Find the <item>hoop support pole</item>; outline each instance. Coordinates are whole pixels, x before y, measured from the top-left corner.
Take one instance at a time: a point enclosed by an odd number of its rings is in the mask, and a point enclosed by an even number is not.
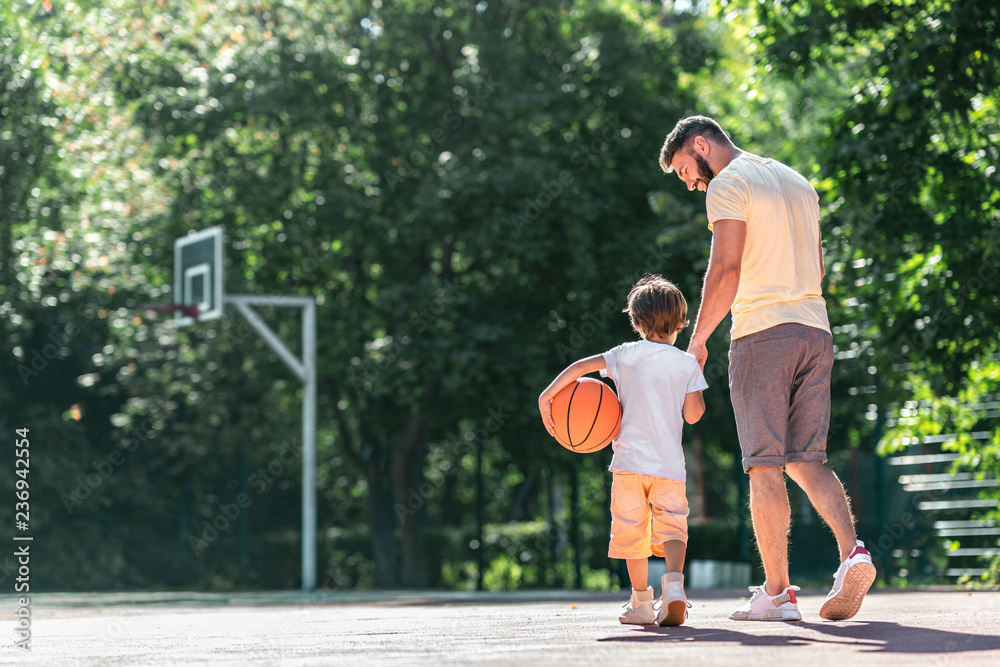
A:
[[[223,302],[233,304],[248,322],[261,336],[303,384],[302,425],[302,591],[310,592],[316,589],[317,550],[316,459],[316,421],[317,399],[316,350],[316,303],[313,297],[238,295],[225,294]],[[278,306],[302,308],[302,359],[297,358],[251,306]]]

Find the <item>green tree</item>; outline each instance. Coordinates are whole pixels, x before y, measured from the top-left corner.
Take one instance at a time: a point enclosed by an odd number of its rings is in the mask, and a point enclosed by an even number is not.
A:
[[[872,366],[879,382],[877,399],[887,407],[901,409],[909,400],[924,407],[917,418],[890,422],[899,429],[885,442],[890,450],[918,436],[959,428],[958,448],[966,453],[960,463],[995,477],[999,432],[980,416],[951,423],[950,407],[956,399],[971,401],[994,394],[997,338],[992,328],[1000,307],[998,239],[1000,234],[996,167],[1000,129],[996,91],[1000,76],[1000,41],[996,37],[1000,12],[994,3],[966,0],[932,3],[886,3],[855,1],[753,5],[761,30],[757,37],[763,57],[780,75],[796,81],[837,72],[842,95],[826,113],[822,156],[825,191],[835,232],[835,286],[845,296],[838,313],[855,337],[858,363]],[[972,441],[961,433],[986,425],[994,431],[987,441]]]
[[[228,292],[314,295],[320,307],[320,521],[326,569],[319,581],[328,586],[467,585],[480,575],[491,585],[560,585],[570,581],[572,555],[590,572],[605,568],[607,453],[576,459],[547,438],[535,412],[536,395],[566,363],[634,336],[620,311],[627,288],[647,270],[679,281],[694,307],[709,244],[699,198],[665,185],[656,165],[657,150],[674,119],[700,109],[706,74],[725,66],[725,35],[713,17],[637,3],[461,3],[435,9],[413,1],[379,5],[335,1],[264,6],[236,0],[207,7],[191,2],[162,7],[122,0],[6,13],[4,27],[21,36],[9,53],[30,66],[11,90],[32,91],[10,122],[37,159],[15,173],[13,152],[2,165],[26,204],[13,209],[3,259],[5,331],[11,333],[0,400],[39,430],[35,453],[47,463],[37,502],[46,540],[63,548],[38,573],[44,588],[296,586],[298,567],[298,455],[298,385],[253,331],[233,317],[184,330],[138,306],[171,299],[173,239],[218,223],[227,229]],[[722,362],[710,369],[710,415],[691,433],[701,438],[712,514],[735,510],[735,444]],[[53,326],[59,337],[57,356],[22,389],[16,370],[49,345]],[[261,313],[286,341],[299,339],[299,324],[278,308]],[[469,547],[477,527],[477,464],[482,458],[484,543]],[[560,490],[580,478],[581,511],[570,517]],[[583,535],[579,555],[564,543],[574,523]],[[226,514],[241,493],[253,501],[230,521]]]
[[[52,22],[52,8],[38,7],[22,11],[5,6],[0,9],[0,38],[3,42],[0,111],[0,327],[2,343],[0,358],[0,421],[7,433],[27,428],[31,454],[29,476],[31,535],[62,544],[34,572],[41,587],[95,586],[122,572],[122,561],[113,557],[127,540],[108,514],[91,523],[68,514],[62,498],[74,492],[82,480],[96,471],[89,464],[100,461],[96,451],[113,430],[106,417],[118,407],[114,399],[102,395],[93,355],[100,355],[108,340],[107,313],[116,305],[108,274],[121,268],[116,237],[103,235],[106,214],[88,215],[114,203],[112,197],[88,210],[80,202],[104,166],[100,115],[94,105],[76,105],[78,89],[63,81],[55,83],[64,72],[64,54],[46,38]],[[15,478],[4,477],[2,487],[10,491]],[[0,567],[5,578],[12,572],[6,560]],[[92,495],[94,490],[83,481],[83,492]],[[105,535],[102,540],[89,539],[96,531]],[[106,562],[106,569],[86,565]],[[105,480],[97,473],[96,486]]]
[[[599,351],[630,335],[618,311],[624,291],[645,270],[681,273],[690,261],[658,238],[664,223],[649,205],[664,118],[680,117],[685,100],[676,76],[707,55],[685,23],[670,25],[645,5],[482,3],[435,9],[402,1],[379,9],[335,2],[204,14],[192,7],[174,19],[156,17],[185,48],[167,49],[152,41],[120,71],[118,91],[143,123],[177,196],[158,227],[166,238],[206,224],[225,224],[233,248],[229,280],[249,292],[312,294],[321,301],[321,382],[324,421],[332,426],[340,465],[364,474],[377,585],[423,586],[432,582],[427,543],[428,520],[474,516],[474,499],[453,494],[454,475],[468,470],[481,446],[490,465],[566,468],[567,456],[545,440],[533,408],[535,395],[572,356]],[[323,477],[342,479],[329,461]],[[428,460],[453,464],[431,469]]]

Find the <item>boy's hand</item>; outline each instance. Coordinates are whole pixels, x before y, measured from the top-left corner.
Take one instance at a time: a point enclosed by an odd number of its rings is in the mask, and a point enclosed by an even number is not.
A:
[[[545,427],[548,432],[552,437],[556,437],[554,422],[552,415],[552,399],[544,392],[539,398],[538,404],[542,420]]]
[[[552,401],[559,393],[563,389],[587,373],[594,372],[605,369],[605,362],[602,355],[594,355],[575,362],[562,371],[540,395],[538,400],[539,404],[539,409],[545,428],[552,437],[556,439],[556,434],[551,405]]]

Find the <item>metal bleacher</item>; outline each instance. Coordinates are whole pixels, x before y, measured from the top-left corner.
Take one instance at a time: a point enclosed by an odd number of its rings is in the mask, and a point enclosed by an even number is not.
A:
[[[1000,485],[1000,480],[983,474],[974,468],[959,463],[961,456],[953,447],[959,433],[915,437],[898,455],[888,457],[887,464],[899,469],[898,483],[904,493],[911,494],[912,505],[920,514],[919,524],[931,530],[921,549],[938,553],[936,561],[924,553],[925,572],[932,569],[940,579],[958,581],[977,577],[987,571],[988,559],[1000,554],[1000,523],[986,515],[1000,506],[996,493],[988,493]],[[960,406],[960,411],[974,411],[981,417],[975,424],[976,430],[965,434],[973,440],[986,441],[993,437],[992,430],[1000,417],[1000,397],[991,397],[981,402]],[[912,416],[928,406],[912,403],[902,410],[904,416]],[[891,416],[886,425],[891,425],[894,420]]]

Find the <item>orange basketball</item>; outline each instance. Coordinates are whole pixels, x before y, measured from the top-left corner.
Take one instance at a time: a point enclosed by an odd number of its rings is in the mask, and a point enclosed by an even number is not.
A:
[[[590,453],[600,450],[612,442],[620,426],[622,414],[621,405],[614,391],[606,384],[593,378],[583,377],[560,391],[552,401],[552,416],[554,421],[557,441],[566,448],[577,453]]]

